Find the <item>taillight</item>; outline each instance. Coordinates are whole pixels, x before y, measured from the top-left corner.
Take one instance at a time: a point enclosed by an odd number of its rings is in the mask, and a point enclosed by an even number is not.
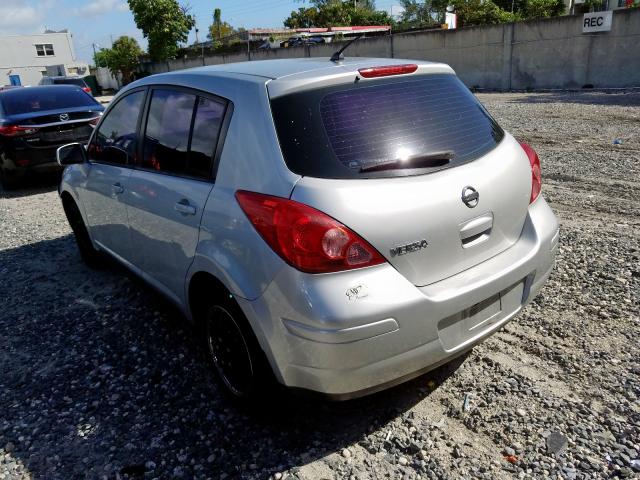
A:
[[[93,126],[95,126],[99,123],[101,116],[97,116],[97,117],[91,119],[88,123]]]
[[[532,185],[531,190],[530,203],[536,200],[539,195],[541,191],[541,167],[539,158],[537,154],[534,149],[527,144],[522,142],[519,142],[521,146],[527,155],[531,166],[532,178]]]
[[[374,67],[359,69],[358,71],[361,76],[365,78],[375,78],[396,75],[413,73],[417,70],[418,66],[417,64],[402,64],[400,65],[395,65]]]
[[[329,273],[382,264],[386,260],[371,245],[344,225],[326,214],[304,204],[284,198],[245,191],[236,191],[236,197],[242,209],[258,232],[271,248],[288,263],[297,269],[309,273]]]
[[[0,135],[10,137],[14,137],[24,135],[28,135],[36,132],[37,128],[13,125],[9,125],[5,126],[0,126]]]
[[[91,92],[91,88],[87,87],[82,87],[82,90],[85,91],[85,92],[90,94]]]

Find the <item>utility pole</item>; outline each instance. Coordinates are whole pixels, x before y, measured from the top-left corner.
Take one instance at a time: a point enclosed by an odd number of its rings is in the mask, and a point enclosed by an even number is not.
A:
[[[99,67],[97,58],[96,47],[95,43],[92,43],[93,52],[94,56],[94,61],[96,68]]]

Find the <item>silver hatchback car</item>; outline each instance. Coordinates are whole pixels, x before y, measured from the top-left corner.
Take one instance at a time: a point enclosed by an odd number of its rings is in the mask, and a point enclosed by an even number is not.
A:
[[[58,191],[82,255],[89,265],[96,265],[105,252],[170,298],[198,328],[217,376],[230,394],[244,399],[262,395],[269,380],[343,399],[363,395],[412,378],[465,352],[508,322],[538,293],[552,269],[558,241],[558,221],[541,195],[540,161],[532,148],[516,140],[499,126],[447,65],[420,61],[354,58],[337,61],[316,58],[250,62],[198,68],[147,77],[123,88],[106,111],[87,145],[71,144],[58,150],[58,162],[67,165]]]

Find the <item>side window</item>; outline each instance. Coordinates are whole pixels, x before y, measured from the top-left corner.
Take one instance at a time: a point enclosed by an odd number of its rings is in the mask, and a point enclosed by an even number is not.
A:
[[[211,174],[215,147],[216,147],[226,107],[224,103],[199,96],[193,130],[187,172],[189,175],[208,178]]]
[[[186,173],[190,130],[196,99],[195,95],[169,90],[154,90],[150,105],[144,140],[144,152],[141,167],[163,172],[181,174]]]
[[[106,115],[88,148],[89,158],[94,161],[123,165],[133,163],[135,155],[137,142],[137,122],[144,98],[144,92],[140,91],[131,94],[120,100]]]
[[[165,89],[155,89],[150,104],[144,139],[144,150],[141,167],[147,169],[171,174],[210,179],[214,153],[226,107],[226,103],[184,92]]]

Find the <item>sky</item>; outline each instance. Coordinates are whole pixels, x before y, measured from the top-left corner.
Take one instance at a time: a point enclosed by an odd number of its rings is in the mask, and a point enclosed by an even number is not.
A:
[[[0,35],[42,33],[45,29],[56,30],[69,29],[73,36],[77,59],[91,63],[92,55],[92,44],[108,49],[111,45],[111,41],[122,35],[127,35],[136,38],[143,48],[147,47],[141,31],[137,29],[126,0],[0,0]],[[220,8],[223,20],[236,27],[255,28],[278,28],[283,26],[283,22],[292,10],[309,5],[309,1],[297,0],[178,0],[181,4],[189,6],[191,14],[195,15],[201,41],[205,39],[208,27],[212,22],[212,13],[215,8]],[[389,11],[392,5],[397,4],[397,0],[378,0],[376,4],[377,8]],[[189,43],[195,42],[195,31],[189,34]]]

